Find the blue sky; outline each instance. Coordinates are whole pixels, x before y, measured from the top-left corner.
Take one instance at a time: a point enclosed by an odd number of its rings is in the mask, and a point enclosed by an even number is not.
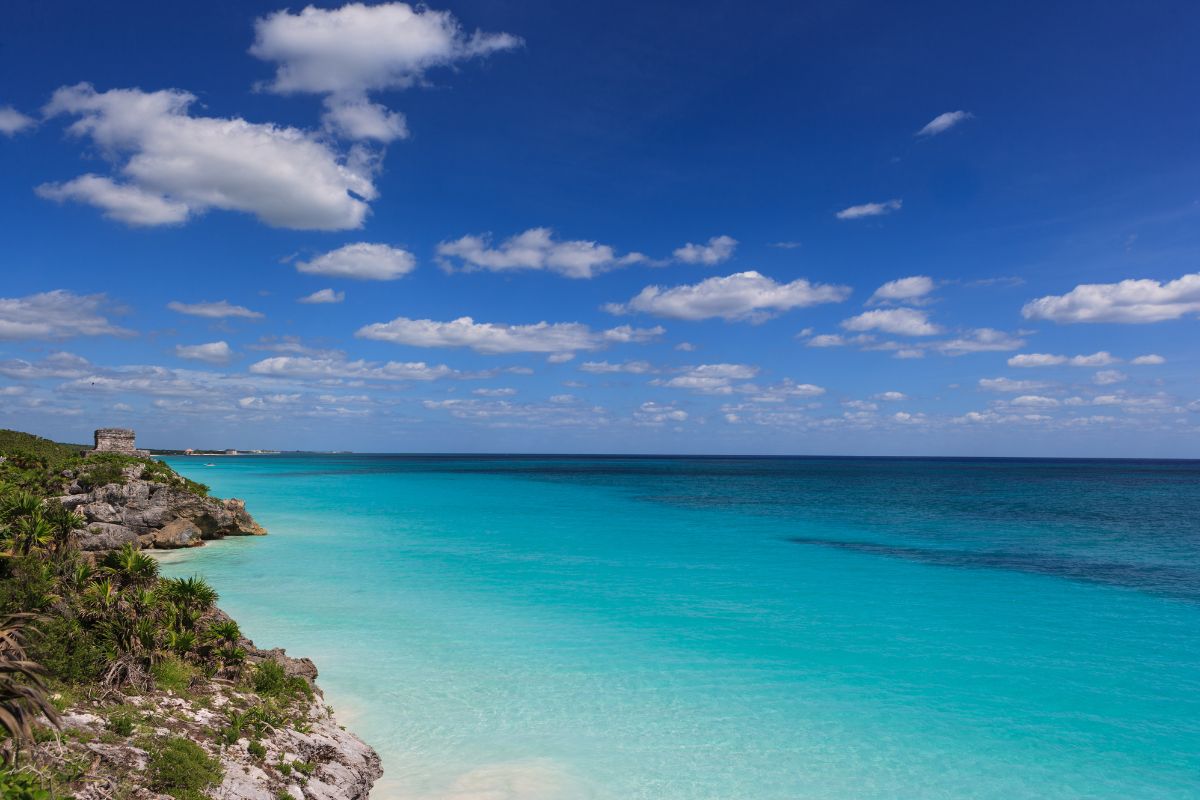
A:
[[[253,2],[84,4],[49,1],[8,7],[0,45],[0,203],[4,280],[0,287],[0,425],[78,441],[100,425],[133,425],[147,446],[459,451],[1195,456],[1199,453],[1200,106],[1195,99],[1200,11],[1190,4],[812,4],[463,2],[426,8],[395,4],[295,7]]]

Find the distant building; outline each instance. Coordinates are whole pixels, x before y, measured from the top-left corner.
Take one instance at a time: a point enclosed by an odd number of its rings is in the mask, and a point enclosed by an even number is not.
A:
[[[239,455],[239,454],[238,450],[234,449],[228,449],[226,450],[225,451],[225,455]]]
[[[90,453],[113,453],[141,457],[149,457],[149,451],[136,449],[135,431],[131,429],[113,428],[95,429],[94,436],[94,450]]]
[[[190,456],[194,454],[195,453],[194,449],[190,448],[188,448],[184,450],[184,454]]]

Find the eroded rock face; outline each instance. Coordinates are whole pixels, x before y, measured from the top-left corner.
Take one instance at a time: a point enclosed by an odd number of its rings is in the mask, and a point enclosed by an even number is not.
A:
[[[117,549],[129,541],[144,547],[166,549],[197,546],[205,540],[219,539],[226,536],[265,535],[266,531],[250,516],[242,500],[203,497],[178,487],[142,479],[143,465],[135,465],[125,470],[125,483],[104,485],[86,490],[75,481],[59,500],[65,507],[82,515],[88,524],[76,534],[80,549],[93,552]]]

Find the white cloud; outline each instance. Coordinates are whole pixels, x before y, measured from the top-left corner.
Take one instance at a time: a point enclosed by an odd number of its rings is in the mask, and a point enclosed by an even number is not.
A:
[[[1038,367],[1064,365],[1088,367],[1106,366],[1120,361],[1105,350],[1088,355],[1078,355],[1071,357],[1061,355],[1038,353],[1016,355],[1008,359],[1007,364],[1012,367]]]
[[[36,122],[33,118],[18,111],[14,108],[10,106],[0,107],[0,134],[11,136],[36,124]]]
[[[479,388],[472,391],[472,394],[485,397],[507,397],[517,394],[517,390],[513,388],[504,387],[502,388]]]
[[[88,373],[92,368],[91,362],[82,357],[68,352],[55,352],[38,362],[15,359],[0,362],[0,374],[16,379],[25,380],[37,380],[47,378],[78,378]]]
[[[611,313],[643,312],[665,317],[688,320],[715,319],[760,321],[790,309],[823,303],[842,302],[850,293],[849,287],[811,283],[803,278],[782,285],[754,270],[723,277],[713,277],[692,285],[683,285],[665,289],[659,286],[648,286],[626,304],[611,303],[604,307]]]
[[[836,217],[840,220],[852,220],[889,214],[902,208],[902,199],[893,199],[885,202],[874,202],[848,207],[836,213]]]
[[[209,343],[193,345],[176,345],[175,350],[175,355],[180,358],[218,364],[228,363],[234,353],[226,341],[218,341]]]
[[[1189,314],[1200,313],[1200,273],[1193,273],[1165,283],[1148,279],[1130,279],[1108,284],[1080,284],[1065,295],[1043,297],[1027,303],[1021,311],[1028,319],[1043,319],[1063,323],[1150,323],[1176,319]]]
[[[1000,377],[992,379],[979,379],[980,388],[992,391],[1011,393],[1033,391],[1045,388],[1047,384],[1041,382],[1024,380],[1015,380],[1004,377]]]
[[[811,338],[806,342],[806,346],[818,348],[835,347],[845,346],[848,342],[841,334],[820,334]]]
[[[687,412],[677,408],[671,404],[664,404],[648,401],[641,404],[633,416],[636,422],[643,425],[657,426],[672,422],[685,422],[689,416]]]
[[[189,217],[190,207],[184,203],[172,201],[161,194],[143,189],[136,185],[116,183],[109,178],[89,173],[62,184],[43,184],[35,188],[35,193],[44,198],[61,202],[70,200],[85,203],[102,209],[105,217],[136,226],[152,226],[182,223]]]
[[[405,116],[398,112],[392,112],[381,104],[373,103],[362,97],[330,98],[326,101],[326,111],[322,116],[323,126],[327,131],[351,140],[372,140],[384,143],[407,138],[409,133]]]
[[[1032,353],[1030,354],[1019,354],[1011,357],[1007,360],[1007,364],[1011,367],[1020,367],[1024,368],[1054,366],[1066,363],[1068,360],[1067,356],[1041,353]]]
[[[633,374],[645,374],[655,372],[653,365],[645,361],[629,361],[622,363],[611,363],[607,361],[589,361],[580,365],[579,369],[585,372],[596,374],[628,373]]]
[[[490,236],[464,236],[454,241],[440,243],[437,247],[438,256],[447,267],[453,268],[457,258],[459,268],[466,270],[508,271],[513,270],[546,270],[577,279],[590,278],[601,272],[646,260],[641,253],[632,253],[618,257],[611,246],[585,240],[554,241],[552,229],[541,227],[531,229],[505,240],[497,247],[491,247]]]
[[[1154,354],[1147,354],[1141,356],[1135,357],[1130,363],[1134,365],[1160,365],[1166,363],[1166,359],[1160,355]]]
[[[345,293],[340,291],[336,291],[331,288],[326,288],[315,292],[302,298],[299,298],[297,302],[305,304],[335,304],[343,302],[345,298]]]
[[[177,301],[172,301],[167,304],[167,308],[182,314],[207,318],[229,318],[233,317],[250,319],[264,317],[262,313],[254,311],[245,307],[231,304],[226,300],[212,302],[203,302],[188,304]]]
[[[377,192],[372,181],[371,168],[360,159],[343,157],[314,135],[294,128],[248,122],[239,118],[193,117],[187,112],[197,98],[188,92],[173,89],[147,93],[134,88],[97,92],[91,85],[83,83],[57,90],[45,110],[48,117],[66,114],[79,117],[68,129],[73,135],[90,137],[102,153],[116,162],[124,182],[89,174],[61,185],[46,184],[37,189],[43,196],[87,202],[124,221],[142,225],[176,223],[213,208],[251,213],[267,224],[284,228],[334,230],[360,227]]]
[[[876,399],[889,402],[901,401],[907,399],[907,395],[898,391],[887,391],[874,395]]]
[[[308,262],[298,262],[295,268],[302,273],[361,280],[393,280],[403,276],[415,269],[416,259],[409,251],[383,244],[361,243],[349,244],[321,255]]]
[[[957,356],[972,353],[1005,351],[1018,349],[1025,345],[1025,340],[998,330],[990,328],[976,328],[954,339],[943,342],[938,342],[933,345],[942,355]]]
[[[772,385],[760,390],[750,398],[755,403],[781,403],[792,398],[808,398],[820,396],[826,393],[826,388],[814,384],[806,383],[797,383],[789,378],[785,378],[780,383]],[[733,388],[751,393],[758,387],[747,386]]]
[[[732,382],[736,380],[746,380],[754,378],[759,373],[759,368],[753,365],[726,363],[719,363],[684,367],[682,373],[670,379],[651,381],[655,385],[670,388],[683,389],[704,394],[731,394],[734,390]]]
[[[371,362],[363,360],[348,361],[341,357],[274,356],[257,362],[248,367],[252,374],[284,377],[333,379],[340,378],[398,381],[427,381],[463,376],[459,372],[445,365],[430,365],[425,362]]]
[[[929,122],[920,130],[914,135],[921,136],[933,136],[944,132],[964,121],[972,118],[973,116],[970,112],[959,110],[958,111],[946,112],[939,115]]]
[[[919,304],[935,287],[933,280],[927,276],[913,276],[890,281],[879,287],[868,300],[867,304],[903,302],[913,304]]]
[[[547,363],[557,364],[569,362],[575,358],[575,353],[561,352],[559,353],[554,353],[547,357]]]
[[[399,317],[390,322],[371,324],[358,329],[356,337],[422,347],[468,347],[478,352],[488,354],[527,352],[557,353],[600,349],[612,343],[643,342],[656,338],[665,332],[663,328],[636,329],[626,326],[600,331],[596,331],[581,323],[540,323],[528,325],[514,325],[491,323],[477,323],[469,316],[445,322],[426,319],[418,320]]]
[[[924,358],[925,352],[918,348],[902,348],[895,351],[894,358],[901,359],[917,359]]]
[[[690,242],[675,250],[673,254],[675,259],[690,264],[699,264],[711,266],[721,263],[731,258],[738,243],[736,239],[726,235],[710,237],[707,244],[695,244]]]
[[[521,46],[521,39],[510,34],[474,32],[468,36],[451,13],[395,2],[369,6],[361,3],[351,3],[332,10],[309,6],[297,14],[283,9],[255,21],[256,38],[249,52],[255,56],[278,65],[270,90],[281,93],[303,92],[335,95],[360,94],[375,90],[407,88],[420,83],[427,70]]]
[[[29,339],[58,340],[79,336],[112,335],[128,335],[133,332],[112,325],[102,312],[107,300],[104,294],[80,295],[62,289],[16,298],[0,298],[0,341]]]
[[[868,311],[845,320],[841,324],[844,328],[854,331],[862,331],[877,330],[896,335],[913,336],[928,336],[937,334],[942,329],[929,321],[926,312],[908,308],[894,308]]]
[[[1010,406],[1040,408],[1050,408],[1060,406],[1060,401],[1054,398],[1037,395],[1021,395],[1008,402]]]
[[[1094,376],[1093,380],[1098,385],[1110,385],[1122,382],[1127,379],[1128,376],[1118,370],[1100,370]]]

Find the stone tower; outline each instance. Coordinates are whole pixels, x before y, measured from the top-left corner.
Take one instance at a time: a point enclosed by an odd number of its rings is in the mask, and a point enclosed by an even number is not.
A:
[[[135,433],[133,429],[112,428],[96,429],[94,435],[95,449],[91,452],[98,453],[117,453],[125,455],[145,457],[149,456],[149,451],[136,449],[135,440]]]

